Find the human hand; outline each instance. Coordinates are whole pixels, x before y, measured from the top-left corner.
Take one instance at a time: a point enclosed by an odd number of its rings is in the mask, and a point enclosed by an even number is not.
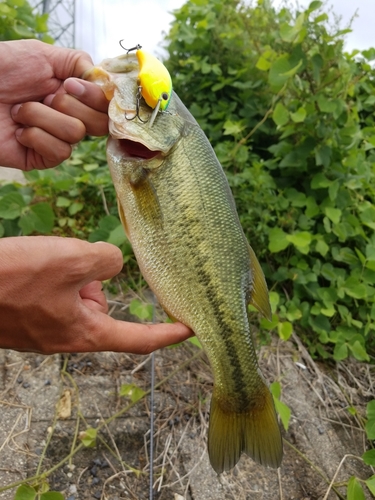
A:
[[[105,135],[108,131],[108,102],[98,85],[78,79],[85,71],[93,66],[90,56],[84,52],[49,45],[36,40],[0,42],[0,128],[2,147],[0,151],[0,165],[26,170],[50,168],[57,165],[71,155],[72,145],[80,141],[86,134],[95,135]]]
[[[0,239],[0,348],[8,348],[20,351],[39,352],[45,354],[75,352],[113,351],[146,354],[161,347],[180,342],[192,335],[192,331],[180,323],[147,325],[116,320],[107,315],[108,306],[100,281],[108,279],[119,273],[122,267],[122,252],[115,246],[102,242],[93,244],[77,239],[42,236],[25,236]]]

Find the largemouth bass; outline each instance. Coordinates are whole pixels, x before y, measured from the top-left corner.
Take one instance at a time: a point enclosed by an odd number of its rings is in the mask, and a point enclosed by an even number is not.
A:
[[[267,317],[271,316],[267,287],[261,267],[241,228],[233,197],[223,170],[208,140],[196,121],[175,93],[172,93],[167,112],[158,113],[152,126],[147,121],[154,111],[142,100],[137,101],[139,65],[134,54],[125,54],[113,59],[108,59],[90,71],[86,78],[100,84],[109,100],[110,135],[107,146],[107,158],[117,195],[120,216],[143,275],[168,315],[190,327],[198,337],[208,357],[214,375],[214,386],[211,403],[208,437],[208,451],[211,464],[217,473],[231,469],[244,451],[260,464],[277,468],[282,458],[282,441],[272,397],[259,369],[248,318],[248,305],[252,304]]]

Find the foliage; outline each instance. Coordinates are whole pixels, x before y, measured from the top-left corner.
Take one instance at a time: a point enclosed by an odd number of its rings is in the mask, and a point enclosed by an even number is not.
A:
[[[91,242],[102,240],[115,244],[122,249],[127,261],[132,254],[130,246],[117,215],[117,203],[105,156],[105,142],[103,138],[83,140],[74,150],[71,158],[57,168],[41,171],[33,171],[25,173],[27,184],[6,184],[0,187],[0,236],[9,236],[43,234],[50,234],[88,239]]]
[[[47,34],[48,29],[47,24],[48,14],[41,14],[36,13],[31,5],[25,0],[2,0],[0,3],[0,41],[23,39],[36,38],[48,43],[53,43],[52,37]]]
[[[280,382],[273,382],[270,386],[270,390],[272,394],[276,410],[280,417],[282,423],[285,430],[288,431],[291,415],[291,409],[284,403],[280,400],[281,392],[281,387]]]
[[[167,38],[168,66],[173,78],[174,88],[205,130],[229,178],[243,227],[259,257],[272,290],[271,299],[275,313],[272,322],[262,321],[263,328],[277,329],[282,338],[287,339],[295,328],[304,339],[313,355],[341,360],[351,355],[361,361],[369,361],[374,352],[375,308],[375,206],[374,202],[375,130],[373,111],[375,100],[374,70],[370,63],[375,57],[375,49],[348,54],[343,51],[344,36],[350,31],[331,24],[328,16],[322,9],[322,1],[313,1],[305,11],[283,7],[277,10],[268,0],[259,0],[256,5],[234,0],[192,0],[174,12],[175,18]]]
[[[20,485],[15,494],[14,500],[64,500],[64,496],[60,492],[54,491],[49,491],[48,483],[42,483],[42,488],[35,488],[30,486],[26,484]]]

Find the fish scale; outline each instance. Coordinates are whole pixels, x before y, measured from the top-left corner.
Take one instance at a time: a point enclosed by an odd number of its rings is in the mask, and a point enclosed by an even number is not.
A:
[[[118,198],[119,212],[142,273],[162,306],[171,317],[187,325],[195,332],[207,354],[214,375],[214,387],[211,405],[208,438],[208,448],[211,464],[217,473],[233,468],[243,451],[260,463],[268,466],[279,467],[282,456],[282,441],[272,398],[259,369],[248,318],[248,303],[252,304],[268,317],[270,312],[267,288],[262,270],[242,230],[228,182],[212,148],[202,130],[174,92],[171,97],[167,113],[158,113],[152,128],[136,118],[130,121],[124,117],[134,108],[134,92],[137,75],[133,56],[129,54],[113,60],[106,60],[95,73],[107,74],[106,95],[113,93],[109,109],[111,135],[107,148],[108,162]],[[121,139],[139,142],[155,153],[151,159],[134,157],[122,149]],[[142,102],[139,109],[143,116],[151,115],[152,109]]]

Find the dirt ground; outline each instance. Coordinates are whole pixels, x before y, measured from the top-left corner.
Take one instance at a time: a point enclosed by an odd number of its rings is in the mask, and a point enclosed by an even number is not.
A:
[[[359,459],[367,445],[360,415],[364,416],[367,402],[374,397],[375,368],[368,365],[353,362],[341,363],[330,368],[315,363],[295,336],[292,341],[285,343],[275,338],[271,345],[260,347],[259,358],[263,373],[269,382],[279,380],[282,387],[282,401],[291,408],[291,418],[288,431],[284,433],[284,457],[282,465],[278,471],[263,468],[244,455],[231,472],[216,476],[209,464],[206,449],[209,401],[212,388],[211,370],[202,351],[189,342],[175,348],[163,349],[155,354],[156,391],[154,405],[155,413],[153,475],[153,498],[163,500],[329,500],[346,497],[346,483],[352,475],[364,480],[375,473]],[[47,472],[50,489],[61,491],[67,500],[89,500],[150,499],[150,462],[149,455],[150,419],[150,400],[148,395],[128,409],[131,398],[119,395],[121,387],[129,384],[148,392],[151,378],[151,357],[109,353],[46,356],[2,351],[0,355],[0,395],[1,415],[0,438],[0,500],[14,499],[15,488],[3,490],[2,488],[26,479],[33,483],[33,477]],[[127,317],[127,301],[117,297],[112,303],[112,314],[117,317]],[[95,447],[84,447],[81,440],[87,428],[98,429]],[[358,415],[354,416],[347,410],[355,406]],[[133,390],[133,398],[137,397],[137,390]]]

